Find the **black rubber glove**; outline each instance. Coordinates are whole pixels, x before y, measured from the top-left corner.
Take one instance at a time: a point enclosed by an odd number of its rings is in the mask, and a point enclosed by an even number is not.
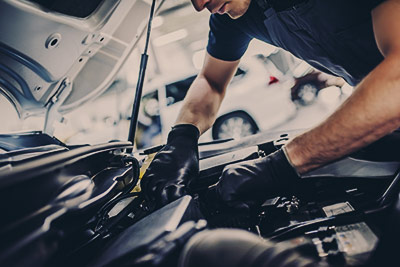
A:
[[[218,198],[226,205],[233,208],[247,210],[255,206],[260,204],[267,199],[282,194],[291,193],[300,179],[296,172],[287,159],[282,149],[280,149],[275,152],[265,157],[229,165],[225,167],[221,177],[216,187],[216,193]]]
[[[141,180],[141,187],[148,201],[149,201],[158,208],[163,206],[171,202],[188,193],[188,185],[192,179],[198,176],[199,170],[198,139],[200,134],[198,128],[190,124],[181,124],[173,127],[168,136],[167,144],[158,152]]]

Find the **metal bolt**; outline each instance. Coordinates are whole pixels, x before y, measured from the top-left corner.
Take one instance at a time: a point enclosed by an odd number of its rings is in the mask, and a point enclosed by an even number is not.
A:
[[[46,41],[45,45],[47,49],[51,49],[56,48],[59,44],[61,40],[61,34],[57,33],[54,33],[48,37]]]

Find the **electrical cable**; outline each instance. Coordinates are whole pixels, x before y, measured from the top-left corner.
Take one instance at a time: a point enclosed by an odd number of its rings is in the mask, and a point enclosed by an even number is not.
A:
[[[115,198],[106,203],[99,209],[97,213],[98,221],[97,221],[95,229],[98,229],[101,224],[106,220],[105,218],[106,216],[113,207],[119,202],[127,198],[137,196],[137,198],[140,194],[140,192],[132,192],[132,191],[136,186],[139,180],[140,170],[140,168],[138,160],[134,157],[128,157],[124,159],[127,161],[130,161],[132,165],[132,181],[127,189],[125,189],[123,193]]]
[[[106,218],[106,217],[110,210],[119,202],[127,198],[138,196],[140,195],[140,192],[132,192],[125,194],[118,197],[105,204],[98,213],[98,218],[99,218],[96,224],[95,229],[99,229],[101,224],[109,218]]]
[[[132,181],[130,187],[125,191],[128,193],[132,191],[136,186],[139,181],[140,173],[140,166],[138,160],[134,157],[130,157],[129,160],[131,161],[132,167]]]

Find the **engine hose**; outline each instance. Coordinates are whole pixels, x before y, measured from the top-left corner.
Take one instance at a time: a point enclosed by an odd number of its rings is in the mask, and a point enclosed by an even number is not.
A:
[[[199,267],[203,266],[212,267],[228,266],[233,267],[240,267],[244,266],[255,267],[305,267],[326,266],[319,262],[315,259],[307,258],[299,254],[296,250],[296,246],[290,246],[286,243],[274,243],[261,238],[256,235],[244,230],[234,229],[214,229],[200,232],[192,237],[185,246],[180,256],[178,267]]]

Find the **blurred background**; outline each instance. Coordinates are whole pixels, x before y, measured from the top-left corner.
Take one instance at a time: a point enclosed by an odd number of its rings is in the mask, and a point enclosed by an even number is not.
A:
[[[341,79],[319,72],[287,52],[254,40],[243,58],[235,75],[227,90],[226,96],[213,128],[201,137],[201,141],[207,141],[230,138],[239,138],[263,131],[278,131],[311,127],[327,117],[342,102],[351,94],[353,89]],[[168,133],[175,120],[184,98],[189,87],[202,65],[207,42],[209,11],[195,12],[189,0],[171,0],[166,2],[154,20],[149,53],[149,62],[140,110],[138,130],[136,136],[136,147],[139,149],[164,143]],[[100,96],[89,103],[65,115],[63,120],[55,126],[54,136],[67,144],[93,144],[117,140],[127,140],[129,123],[138,75],[140,57],[145,43],[141,43],[133,52],[111,86]],[[0,110],[1,114],[0,133],[6,133],[27,130],[43,130],[44,117],[31,117],[21,120],[12,105],[0,94]]]

